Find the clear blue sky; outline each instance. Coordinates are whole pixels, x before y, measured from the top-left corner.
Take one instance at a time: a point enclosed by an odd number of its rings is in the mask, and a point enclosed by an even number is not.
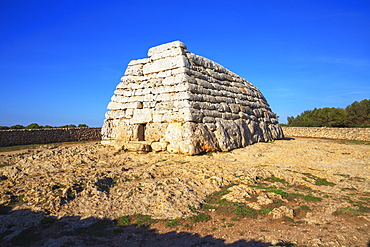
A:
[[[306,110],[325,107],[344,107],[355,101],[370,98],[370,0],[270,0],[186,1],[64,0],[0,0],[0,125],[10,126],[17,124],[27,125],[34,122],[43,125],[59,125],[85,123],[90,126],[102,126],[106,107],[130,60],[147,57],[147,50],[152,46],[176,40],[184,42],[190,52],[212,59],[251,82],[261,90],[272,108],[280,117],[280,122],[285,123],[287,116],[295,116]]]

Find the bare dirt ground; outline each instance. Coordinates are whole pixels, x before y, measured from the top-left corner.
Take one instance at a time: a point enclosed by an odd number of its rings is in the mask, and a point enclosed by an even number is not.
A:
[[[370,145],[329,140],[295,138],[267,143],[260,143],[225,153],[212,153],[196,156],[163,153],[142,153],[117,151],[99,144],[72,145],[57,147],[50,145],[38,149],[12,153],[0,153],[0,246],[7,246],[370,246]]]

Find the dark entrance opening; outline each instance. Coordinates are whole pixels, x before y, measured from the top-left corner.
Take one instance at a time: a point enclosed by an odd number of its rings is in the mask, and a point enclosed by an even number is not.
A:
[[[138,127],[138,133],[137,138],[138,136],[138,141],[145,141],[145,134],[146,124],[140,124]]]

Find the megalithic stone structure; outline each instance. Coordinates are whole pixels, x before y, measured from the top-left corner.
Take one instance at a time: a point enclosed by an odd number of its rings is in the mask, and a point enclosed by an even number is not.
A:
[[[102,143],[114,145],[124,149],[164,151],[193,155],[211,151],[227,151],[249,145],[258,142],[266,142],[276,139],[283,139],[283,133],[276,117],[263,95],[257,88],[246,80],[218,64],[206,58],[188,52],[185,44],[180,41],[176,41],[150,48],[148,52],[149,58],[133,60],[129,63],[124,75],[121,79],[108,106],[108,111],[102,129]]]

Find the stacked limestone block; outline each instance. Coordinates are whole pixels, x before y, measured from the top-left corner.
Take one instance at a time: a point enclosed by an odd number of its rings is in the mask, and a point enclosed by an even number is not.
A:
[[[208,59],[188,52],[185,45],[180,40],[154,47],[149,49],[148,54],[149,58],[131,61],[119,83],[109,104],[105,122],[102,129],[103,143],[110,144],[118,144],[128,147],[132,141],[144,141],[155,151],[167,150],[167,151],[192,155],[210,151],[227,151],[261,141],[267,142],[276,139],[283,138],[282,130],[275,115],[271,110],[265,98],[259,90],[249,82],[218,64]]]

